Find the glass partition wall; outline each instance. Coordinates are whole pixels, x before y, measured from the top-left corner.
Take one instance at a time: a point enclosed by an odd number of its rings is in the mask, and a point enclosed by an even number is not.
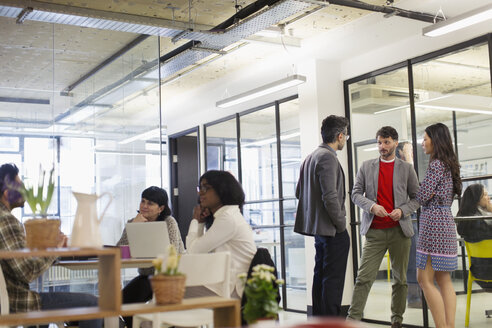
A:
[[[70,236],[77,205],[71,191],[102,194],[108,192],[112,197],[112,202],[101,224],[103,244],[116,244],[127,221],[135,216],[143,189],[151,185],[168,186],[167,168],[163,168],[167,147],[161,142],[166,130],[161,122],[158,74],[159,40],[155,37],[32,21],[16,24],[14,20],[1,19],[0,23],[4,31],[10,32],[0,34],[0,50],[11,58],[16,58],[16,62],[3,62],[5,77],[0,83],[0,164],[11,162],[19,166],[21,178],[28,184],[37,184],[40,173],[40,166],[45,170],[55,169],[55,191],[47,216],[61,218],[61,231]],[[52,269],[44,287],[63,285],[72,278],[67,271]],[[32,217],[32,211],[27,207],[14,210],[14,215],[23,221]],[[35,73],[36,79],[22,79],[22,73],[25,69]],[[107,201],[103,199],[98,207],[101,211]],[[121,49],[116,55],[110,49]],[[78,72],[72,76],[66,72]]]
[[[489,35],[480,38],[364,75],[345,82],[346,112],[351,121],[351,147],[349,151],[351,171],[350,184],[352,188],[355,178],[356,172],[364,160],[379,157],[374,133],[382,126],[391,125],[399,131],[400,142],[410,143],[413,147],[413,164],[421,181],[424,176],[430,159],[423,152],[421,145],[425,127],[440,121],[449,127],[461,166],[461,174],[463,178],[463,191],[470,183],[482,183],[488,189],[492,176],[492,145],[489,132],[492,127],[491,60]],[[390,322],[391,282],[387,278],[391,273],[387,266],[387,257],[385,257],[369,296],[364,314],[364,320],[376,322]],[[456,323],[463,324],[466,305],[466,254],[458,234],[459,268],[451,274],[458,297]],[[358,267],[364,240],[359,231],[361,210],[351,202],[352,222],[353,247],[358,253],[354,258],[354,268]],[[435,326],[430,313],[421,308],[407,307],[404,317],[404,325]],[[479,303],[482,298],[487,305],[487,293],[482,293],[478,285],[473,285],[473,290],[478,293],[473,302],[474,307],[487,307]],[[409,270],[408,274],[409,293],[415,280],[415,270]],[[453,202],[452,212],[455,216],[459,207],[459,198]],[[471,324],[481,322],[479,317],[471,315]],[[481,308],[475,313],[484,313]]]
[[[246,195],[246,202],[243,213],[253,229],[257,246],[267,248],[272,256],[280,275],[286,282],[282,289],[283,308],[287,310],[305,312],[306,308],[305,294],[306,288],[304,261],[304,238],[298,234],[294,234],[293,229],[297,204],[295,197],[295,190],[301,161],[298,117],[299,109],[297,97],[291,97],[220,120],[205,125],[207,169],[222,169],[230,171],[241,181]]]

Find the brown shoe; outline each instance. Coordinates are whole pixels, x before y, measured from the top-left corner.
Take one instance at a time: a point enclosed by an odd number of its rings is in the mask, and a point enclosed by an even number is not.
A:
[[[391,328],[402,328],[402,323],[398,322],[394,322],[391,324]]]

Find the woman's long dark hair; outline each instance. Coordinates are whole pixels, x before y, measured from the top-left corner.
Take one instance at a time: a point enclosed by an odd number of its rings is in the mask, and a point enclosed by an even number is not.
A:
[[[448,127],[440,122],[427,127],[425,131],[432,142],[433,148],[433,152],[431,155],[431,161],[437,159],[443,162],[448,169],[450,170],[453,182],[453,192],[457,195],[461,195],[462,185],[460,174],[460,165],[457,159],[457,157],[453,148],[451,136]]]
[[[168,197],[167,192],[163,189],[156,186],[151,186],[143,191],[140,198],[144,198],[157,204],[160,206],[165,206],[164,210],[160,213],[156,221],[164,221],[167,217],[171,215],[171,211],[168,205]]]
[[[241,185],[232,174],[226,171],[209,170],[200,177],[199,182],[201,183],[204,178],[217,194],[223,206],[224,205],[238,205],[241,212],[242,213],[245,200],[245,195]],[[207,230],[212,226],[214,219],[213,214],[210,214],[205,220],[205,226]]]
[[[472,184],[467,187],[463,194],[461,201],[459,210],[457,214],[459,216],[473,216],[479,214],[478,205],[484,192],[484,186],[481,184]]]
[[[200,178],[199,182],[201,183],[204,178],[208,185],[212,187],[217,194],[223,206],[224,205],[238,205],[241,211],[241,213],[245,200],[245,195],[241,185],[232,174],[226,171],[211,170],[204,173]]]

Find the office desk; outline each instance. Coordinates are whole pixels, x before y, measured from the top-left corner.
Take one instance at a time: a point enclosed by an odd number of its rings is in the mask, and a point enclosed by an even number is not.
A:
[[[35,311],[24,313],[18,313],[0,316],[0,326],[29,325],[51,322],[105,318],[105,328],[115,328],[119,327],[118,316],[130,316],[135,314],[174,311],[203,308],[214,309],[214,327],[240,327],[240,300],[218,297],[204,297],[188,299],[179,304],[164,305],[146,304],[141,303],[121,305],[121,294],[120,271],[121,267],[147,267],[151,265],[151,259],[128,259],[120,260],[120,249],[106,248],[104,249],[58,249],[36,250],[0,251],[0,259],[23,257],[68,256],[97,256],[99,260],[89,261],[69,261],[57,264],[76,269],[98,269],[99,289],[99,307],[84,307],[60,310],[40,311]]]

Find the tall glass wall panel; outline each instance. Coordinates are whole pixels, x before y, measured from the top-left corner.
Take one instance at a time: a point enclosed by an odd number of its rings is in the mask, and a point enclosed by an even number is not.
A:
[[[293,99],[293,100],[280,104],[280,139],[282,159],[282,192],[284,198],[295,198],[295,194],[296,186],[299,175],[299,170],[301,161],[300,144],[299,110],[299,103],[298,99]]]
[[[427,96],[415,103],[417,134],[418,138],[422,138],[425,127],[433,123],[442,122],[448,126],[452,135],[461,165],[461,176],[470,179],[474,177],[490,175],[492,171],[492,145],[488,139],[489,132],[492,125],[492,118],[490,68],[488,44],[484,43],[462,49],[413,65],[413,78],[416,92]],[[466,268],[462,268],[466,255],[463,248],[459,248],[462,261],[458,261],[460,268],[451,275],[457,292],[464,292],[465,288],[463,282],[466,276]],[[419,170],[423,176],[428,165],[428,158],[422,154],[419,146]],[[459,208],[459,202],[457,198],[453,203],[452,211],[455,216]],[[463,191],[470,184],[477,181],[463,181]],[[481,182],[488,185],[488,179]]]
[[[206,132],[206,142],[207,170],[212,170],[212,169],[229,171],[236,177],[238,177],[238,164],[237,133],[237,120],[233,117],[222,122],[209,125],[207,125]]]
[[[448,126],[461,166],[461,173],[463,184],[463,191],[472,184],[481,183],[488,191],[492,178],[491,168],[492,146],[488,140],[492,123],[492,94],[490,65],[491,59],[489,37],[484,36],[480,38],[395,65],[378,71],[383,73],[369,73],[346,82],[349,105],[347,112],[351,119],[352,148],[351,157],[353,170],[350,179],[354,180],[358,169],[363,161],[377,156],[377,148],[373,141],[376,129],[383,125],[393,125],[400,134],[400,142],[416,140],[416,144],[411,145],[416,156],[413,160],[418,167],[418,174],[420,181],[424,178],[430,158],[424,154],[421,146],[425,128],[432,124],[440,122]],[[364,313],[364,319],[389,322],[390,316],[391,287],[389,282],[384,286],[384,278],[388,276],[381,271],[388,270],[391,276],[391,269],[381,266],[375,283],[371,291]],[[458,269],[450,274],[457,294],[457,304],[456,323],[464,322],[466,303],[467,258],[462,236],[457,235],[458,257]],[[407,307],[404,317],[404,323],[426,327],[435,325],[429,312],[425,313],[419,308]],[[489,308],[485,305],[475,303],[476,308],[472,310],[470,325],[480,326],[481,322],[478,314]],[[480,302],[488,299],[477,285],[473,285],[473,298]],[[456,216],[462,199],[462,194],[453,201],[451,211]],[[352,204],[352,209],[355,213],[354,227],[360,219],[361,211]],[[353,245],[360,253],[364,242],[363,238]],[[409,293],[412,275],[408,272]],[[481,215],[487,215],[491,212],[481,211]],[[374,130],[370,135],[367,126]],[[408,72],[412,75],[407,83]],[[413,91],[413,100],[409,100]]]
[[[379,75],[371,76],[349,85],[348,87],[350,99],[351,117],[351,137],[353,157],[354,176],[364,161],[380,157],[376,140],[376,133],[382,126],[393,126],[399,134],[399,142],[405,144],[405,155],[400,156],[405,160],[413,164],[409,85],[407,67],[404,66]],[[393,281],[388,278],[388,256],[384,256],[380,264],[376,279],[369,294],[364,312],[364,318],[383,321],[389,321],[391,316],[391,309],[390,305]],[[420,325],[422,321],[419,315],[415,316],[419,309],[407,309],[404,323],[416,324]],[[414,268],[409,270],[407,279],[414,293],[420,292],[416,281],[416,272]],[[358,228],[358,253],[360,266],[366,236],[361,236]],[[356,221],[361,222],[362,210],[355,205]],[[416,231],[416,214],[414,214],[415,226]]]
[[[275,111],[274,106],[263,109],[244,115],[240,117],[241,145],[241,155],[242,181],[247,200],[251,201],[278,198],[278,178],[277,147]]]
[[[244,216],[252,228],[257,246],[267,248],[275,261],[279,275],[287,282],[282,288],[283,308],[291,310],[306,312],[306,292],[304,249],[304,237],[293,232],[297,202],[295,198],[295,191],[301,160],[299,134],[299,108],[297,97],[291,97],[219,121],[205,124],[207,169],[229,170],[241,180],[246,196],[246,204],[243,211]],[[238,138],[241,146],[238,152],[237,145]],[[239,121],[240,130],[235,129]],[[241,162],[236,161],[241,157]]]

